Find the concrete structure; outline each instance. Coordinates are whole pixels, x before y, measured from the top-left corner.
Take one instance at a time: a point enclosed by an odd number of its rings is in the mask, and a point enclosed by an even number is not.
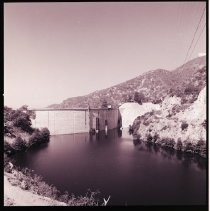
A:
[[[35,111],[36,117],[32,122],[32,126],[37,128],[41,128],[46,127],[50,130],[50,135],[63,134],[68,134],[77,133],[90,132],[92,129],[101,131],[106,129],[104,128],[112,129],[117,128],[121,122],[120,120],[119,109],[90,109],[86,108],[82,109],[83,108],[67,109],[56,109],[48,108],[46,109],[31,109]]]

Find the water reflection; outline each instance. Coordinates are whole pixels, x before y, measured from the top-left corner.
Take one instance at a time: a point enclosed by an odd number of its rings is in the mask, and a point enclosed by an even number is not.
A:
[[[118,137],[122,137],[122,130],[120,129],[118,129]]]
[[[154,145],[153,148],[155,153],[157,154],[160,150],[160,146],[156,145]]]
[[[148,152],[150,153],[154,153],[160,155],[165,159],[172,160],[179,160],[185,167],[189,167],[190,165],[195,164],[198,168],[203,170],[206,169],[206,159],[201,157],[201,156],[189,153],[185,153],[169,148],[161,148],[159,145],[148,142],[145,142],[141,140],[133,140],[133,145],[140,151]]]
[[[132,135],[130,134],[128,130],[123,130],[117,129],[119,130],[110,130],[106,132],[105,131],[101,131],[101,132],[91,137],[90,140],[93,140],[95,136],[95,140],[100,141],[106,140],[106,141],[117,138],[123,138],[123,144],[123,148],[127,146],[129,148],[132,141],[134,147],[140,151],[144,152],[153,153],[163,157],[164,159],[173,160],[179,160],[185,167],[189,167],[190,165],[195,164],[198,168],[203,170],[206,169],[206,159],[199,156],[200,155],[195,155],[188,153],[184,153],[167,147],[163,148],[158,145],[151,142],[145,142],[140,139],[133,139]],[[121,140],[122,140],[122,139],[118,139]]]
[[[162,148],[158,145],[153,143],[143,141],[139,139],[133,139],[129,132],[124,130],[109,130],[107,131],[101,131],[98,133],[92,134],[86,133],[67,135],[51,136],[51,140],[55,139],[59,142],[65,144],[67,138],[73,140],[75,144],[92,143],[96,144],[99,146],[105,146],[112,145],[114,141],[120,141],[122,149],[127,150],[132,149],[132,145],[140,152],[145,152],[154,154],[168,160],[176,160],[180,162],[188,169],[191,165],[196,165],[199,169],[204,170],[206,169],[206,159],[201,157],[197,155],[193,155],[189,153],[185,153],[168,148]],[[49,143],[44,143],[27,150],[26,156],[24,153],[19,153],[13,157],[17,158],[21,160],[23,159],[21,157],[30,156],[28,157],[35,156],[39,156],[43,151],[47,151]]]
[[[133,144],[136,146],[140,146],[142,143],[143,142],[139,139],[133,139]]]

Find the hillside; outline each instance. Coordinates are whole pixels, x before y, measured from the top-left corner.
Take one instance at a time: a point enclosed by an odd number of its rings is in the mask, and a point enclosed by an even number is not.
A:
[[[197,99],[192,104],[187,107],[185,105],[181,105],[181,99],[177,97],[167,97],[161,104],[161,109],[158,111],[152,111],[140,116],[140,114],[134,121],[132,127],[134,131],[135,136],[140,137],[138,138],[147,142],[154,143],[166,147],[174,148],[181,151],[184,151],[198,154],[206,158],[206,87],[204,87],[199,94]]]
[[[69,98],[65,100],[60,104],[54,104],[47,107],[52,108],[61,108],[84,107],[101,107],[103,101],[105,100],[114,107],[118,107],[120,103],[127,102],[134,99],[134,93],[137,92],[142,93],[144,96],[143,102],[149,102],[158,103],[162,101],[167,95],[174,95],[182,98],[183,103],[190,103],[194,102],[197,98],[200,91],[205,87],[206,83],[206,56],[202,56],[194,59],[188,62],[172,71],[162,69],[158,69],[147,72],[137,77],[109,88],[94,92],[87,95]]]

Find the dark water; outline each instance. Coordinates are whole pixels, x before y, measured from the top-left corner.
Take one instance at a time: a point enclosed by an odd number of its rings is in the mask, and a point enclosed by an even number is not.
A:
[[[166,151],[153,146],[148,146],[143,143],[134,143],[132,139],[126,134],[121,135],[115,130],[108,132],[108,138],[103,133],[98,137],[87,134],[62,135],[52,136],[48,145],[37,148],[24,153],[19,154],[14,157],[16,164],[22,167],[28,167],[36,171],[35,173],[42,175],[48,184],[53,184],[60,190],[68,190],[76,195],[85,194],[88,189],[101,191],[100,197],[107,197],[111,195],[109,205],[184,205],[205,204],[206,200],[206,164],[204,159],[193,156],[178,154],[173,151]]]

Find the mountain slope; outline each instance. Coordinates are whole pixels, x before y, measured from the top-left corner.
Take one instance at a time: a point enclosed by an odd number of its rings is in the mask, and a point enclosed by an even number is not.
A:
[[[69,98],[65,100],[60,104],[54,104],[47,107],[54,108],[62,108],[85,107],[100,107],[105,99],[113,107],[118,107],[120,103],[127,102],[134,98],[134,93],[137,92],[143,93],[145,97],[144,102],[159,102],[163,99],[168,95],[172,95],[181,96],[183,99],[183,103],[191,103],[195,101],[199,93],[204,87],[206,84],[206,58],[205,56],[199,57],[192,60],[172,71],[169,71],[161,69],[152,70],[137,77],[109,88],[94,92],[87,95]]]
[[[149,143],[153,143],[157,146],[161,146],[165,148],[173,148],[180,151],[188,152],[198,154],[202,156],[202,157],[206,157],[206,143],[207,139],[206,132],[206,87],[204,87],[199,94],[197,99],[192,104],[187,107],[180,104],[180,98],[173,97],[165,98],[164,102],[163,102],[159,111],[154,110],[138,116],[134,121],[132,127],[134,136]]]

